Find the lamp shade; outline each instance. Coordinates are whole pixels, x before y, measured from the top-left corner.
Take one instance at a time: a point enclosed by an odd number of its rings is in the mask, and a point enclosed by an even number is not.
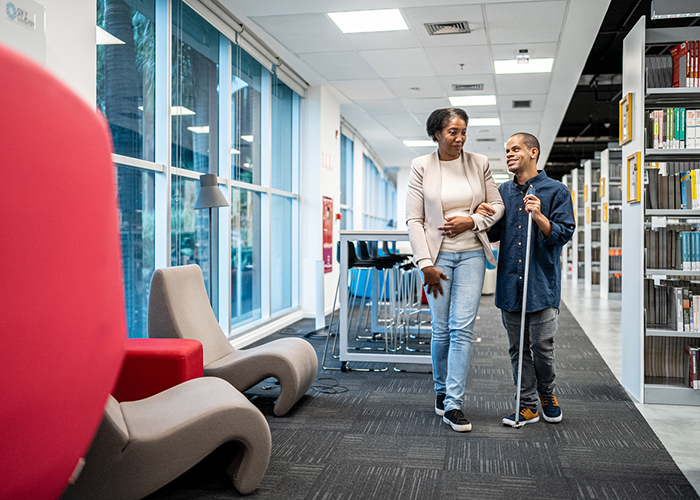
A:
[[[199,209],[227,206],[230,205],[218,187],[218,179],[216,174],[207,174],[200,176],[201,187],[199,195],[194,208]]]

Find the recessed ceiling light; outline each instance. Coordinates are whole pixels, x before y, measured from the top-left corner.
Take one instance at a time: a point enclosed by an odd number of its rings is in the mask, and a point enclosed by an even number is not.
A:
[[[499,174],[495,173],[491,175],[496,183],[497,184],[501,184],[508,181],[511,177],[507,174]]]
[[[104,45],[121,44],[125,44],[125,42],[118,38],[112,35],[100,27],[96,25],[96,45]]]
[[[197,114],[193,111],[183,106],[172,106],[171,109],[171,115],[174,116],[179,116],[193,115]]]
[[[234,155],[240,154],[240,151],[234,148],[231,148],[231,154]]]
[[[241,135],[240,138],[244,141],[251,143],[254,141],[254,136],[252,135]]]
[[[403,142],[406,146],[411,147],[435,147],[436,145],[435,141],[429,140],[404,140]]]
[[[533,73],[548,73],[552,71],[553,62],[553,58],[543,58],[539,59],[530,59],[527,64],[519,64],[515,59],[511,60],[498,60],[494,61],[495,71],[496,74],[510,74]]]
[[[469,125],[478,126],[500,126],[500,118],[469,118]]]
[[[198,134],[208,134],[209,132],[209,126],[190,126],[192,127],[187,127],[188,130]]]
[[[475,95],[473,96],[459,96],[449,97],[451,104],[456,107],[465,106],[475,106],[496,105],[496,95]]]
[[[399,10],[397,9],[381,9],[379,10],[373,10],[342,12],[327,13],[327,14],[343,33],[355,33],[405,30],[409,30]]]

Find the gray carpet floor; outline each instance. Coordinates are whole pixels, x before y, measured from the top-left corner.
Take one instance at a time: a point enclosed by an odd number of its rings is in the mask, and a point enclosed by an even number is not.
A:
[[[272,452],[268,470],[257,491],[248,498],[289,500],[416,499],[690,499],[699,498],[568,310],[562,305],[556,339],[557,395],[563,411],[563,421],[557,425],[542,421],[516,429],[503,426],[500,419],[513,411],[514,395],[505,331],[492,297],[484,296],[475,329],[471,363],[463,408],[474,429],[468,433],[456,433],[433,412],[434,394],[431,375],[426,373],[368,372],[319,371],[318,384],[283,418],[273,417],[272,406],[277,388],[268,380],[246,393],[267,417],[272,435]],[[214,455],[177,480],[151,495],[149,499],[215,499],[238,498]],[[308,336],[320,356],[325,341],[313,335],[313,321],[303,320],[264,341],[288,335]]]

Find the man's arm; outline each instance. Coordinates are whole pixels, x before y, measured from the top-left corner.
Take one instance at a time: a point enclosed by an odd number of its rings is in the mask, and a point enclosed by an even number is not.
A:
[[[551,227],[550,235],[545,235],[544,244],[550,246],[563,246],[570,240],[573,235],[576,225],[573,212],[573,207],[571,197],[569,193],[566,189],[559,189],[553,198],[548,221]]]

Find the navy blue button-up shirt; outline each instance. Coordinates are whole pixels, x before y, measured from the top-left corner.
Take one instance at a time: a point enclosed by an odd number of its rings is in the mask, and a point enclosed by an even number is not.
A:
[[[531,252],[528,285],[527,312],[534,312],[553,307],[559,308],[561,292],[561,272],[560,261],[561,249],[571,238],[575,229],[575,222],[570,191],[560,182],[549,178],[543,170],[538,175],[520,186],[514,180],[499,185],[499,191],[506,207],[505,214],[491,229],[488,234],[490,241],[500,241],[497,271],[497,283],[495,297],[496,306],[507,311],[521,311],[525,271],[525,258],[527,237],[528,215],[525,211],[523,199],[530,185],[534,188],[533,194],[541,200],[541,212],[551,222],[552,230],[550,236],[545,238],[536,223],[532,222]]]

